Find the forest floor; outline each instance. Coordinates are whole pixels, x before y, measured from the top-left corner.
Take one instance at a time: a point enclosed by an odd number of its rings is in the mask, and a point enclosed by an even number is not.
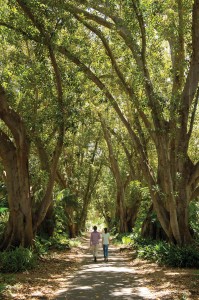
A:
[[[88,239],[85,238],[81,246],[70,250],[60,251],[51,251],[48,256],[42,259],[34,270],[16,274],[0,274],[0,287],[4,284],[6,288],[0,293],[0,299],[7,300],[14,299],[23,300],[45,300],[65,299],[69,300],[82,299],[97,299],[101,300],[116,299],[120,300],[123,299],[147,300],[151,299],[158,300],[199,300],[199,269],[181,269],[161,267],[154,263],[150,263],[133,257],[132,251],[120,251],[119,247],[111,245],[109,253],[109,262],[104,262],[101,249],[99,257],[97,262],[93,262],[92,256],[89,250]]]

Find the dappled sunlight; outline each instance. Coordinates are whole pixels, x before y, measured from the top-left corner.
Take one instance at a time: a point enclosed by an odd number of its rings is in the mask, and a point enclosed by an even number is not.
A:
[[[84,263],[80,269],[76,273],[74,277],[69,279],[67,291],[58,291],[54,299],[65,299],[69,300],[80,299],[97,299],[106,300],[110,299],[127,300],[133,299],[138,300],[157,300],[180,299],[175,297],[176,291],[175,286],[170,281],[171,278],[179,273],[159,267],[154,263],[144,262],[137,259],[133,260],[131,258],[131,254],[121,253],[117,248],[113,246],[109,248],[109,262],[104,262],[103,256],[101,250],[96,262],[94,262],[90,249],[85,247],[85,251],[82,255],[84,259]],[[184,292],[182,288],[182,295]]]
[[[152,294],[149,289],[145,287],[140,287],[142,288],[136,288],[136,292],[134,288],[125,288],[115,289],[112,293],[112,294],[114,297],[118,297],[122,298],[123,296],[127,296],[131,297],[135,299],[138,299],[135,297],[139,296],[141,300],[142,299],[154,299],[153,295]],[[132,298],[127,298],[130,299]]]
[[[127,267],[121,267],[106,265],[108,266],[102,266],[94,267],[92,268],[92,272],[99,272],[99,267],[100,269],[101,274],[103,272],[108,272],[115,273],[113,272],[122,273],[131,273],[131,274],[135,273],[135,271],[131,269],[130,269]],[[82,273],[85,273],[91,271],[88,269],[84,269]],[[80,273],[81,275],[81,272]]]
[[[185,270],[160,267],[157,264],[142,260],[136,259],[132,260],[132,252],[120,252],[118,248],[111,246],[109,254],[109,261],[105,263],[102,253],[102,249],[99,250],[99,256],[97,262],[93,261],[92,254],[88,246],[88,240],[85,240],[86,246],[82,248],[77,246],[69,252],[54,252],[42,261],[38,268],[30,272],[26,271],[25,274],[17,275],[26,280],[26,284],[21,287],[17,287],[12,290],[12,299],[21,300],[45,299],[48,300],[74,300],[78,299],[83,300],[93,300],[97,299],[102,300],[116,299],[121,300],[179,300],[186,295],[186,300],[199,300],[197,289],[198,285],[196,279],[189,275],[198,274],[190,270]],[[189,283],[189,289],[186,288]]]
[[[131,288],[121,288],[119,289],[115,289],[111,294],[112,296],[119,297],[117,296],[122,297],[123,295],[127,296],[129,296],[133,293],[133,289]]]
[[[144,287],[138,287],[137,290],[138,295],[142,297],[144,299],[154,299],[153,295],[152,294],[148,288]]]
[[[108,262],[104,262],[102,254],[99,256],[97,262],[93,262],[92,254],[84,254],[84,264],[70,283],[67,291],[60,291],[55,299],[64,299],[65,296],[67,300],[82,299],[98,299],[96,298],[105,299],[135,299],[140,300],[153,299],[157,299],[153,295],[151,291],[145,285],[145,281],[138,276],[137,277],[137,272],[130,264],[130,258],[124,255],[121,255],[119,251],[116,251],[116,248],[109,248],[110,257]]]
[[[188,274],[187,273],[187,271],[183,272],[185,273],[182,272],[178,273],[180,272],[172,271],[166,271],[164,272],[165,276],[178,276],[179,274],[184,275]]]
[[[79,286],[81,287],[74,287],[74,291],[75,289],[82,290],[89,290],[93,288],[90,286],[81,286],[83,287]]]

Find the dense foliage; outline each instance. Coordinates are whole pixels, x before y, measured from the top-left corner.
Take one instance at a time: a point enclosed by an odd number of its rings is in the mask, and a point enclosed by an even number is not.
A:
[[[87,1],[19,0],[1,1],[0,39],[2,47],[0,55],[1,82],[0,87],[0,250],[7,250],[22,247],[31,248],[37,239],[38,247],[42,247],[36,237],[45,240],[44,244],[52,244],[53,236],[57,241],[57,232],[67,238],[75,237],[94,223],[105,225],[119,233],[134,232],[157,240],[162,239],[178,246],[176,254],[184,264],[185,246],[190,245],[197,239],[199,228],[199,208],[198,204],[199,188],[199,163],[198,159],[199,127],[198,99],[199,95],[199,0],[158,1],[138,0],[133,1],[103,0]],[[153,246],[150,251],[173,253],[173,246]]]
[[[6,252],[6,251],[0,253],[0,271],[6,273],[12,273],[25,271],[34,268],[38,262],[38,258],[36,254],[32,251],[29,249],[20,247],[10,251]]]
[[[135,251],[137,257],[158,263],[158,264],[167,266],[171,267],[188,268],[199,268],[199,253],[197,245],[193,245],[181,247],[174,245],[169,244],[163,241],[156,241],[149,239],[143,239],[142,237],[134,235],[127,236],[117,237],[118,241],[120,240],[125,245],[129,245],[130,249]]]

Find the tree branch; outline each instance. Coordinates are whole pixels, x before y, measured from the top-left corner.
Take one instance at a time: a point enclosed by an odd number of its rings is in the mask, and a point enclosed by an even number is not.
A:
[[[197,90],[199,81],[199,0],[195,0],[193,5],[192,14],[192,57],[189,70],[183,92],[182,91],[181,103],[180,108],[181,106],[181,126],[183,129],[181,136],[182,140],[184,137],[185,131],[187,130],[187,126],[189,110]]]
[[[150,122],[144,113],[139,107],[139,102],[135,93],[133,89],[126,81],[119,67],[106,39],[100,30],[99,30],[95,27],[89,24],[82,18],[76,14],[74,14],[75,17],[91,31],[95,33],[101,40],[103,44],[107,54],[111,61],[113,67],[117,75],[120,80],[120,84],[124,89],[127,95],[130,97],[131,101],[134,100],[135,102],[136,107],[143,121],[148,129],[149,133],[155,142],[156,140],[155,135],[154,135],[152,130],[152,126]]]
[[[199,87],[196,94],[196,96],[194,104],[192,113],[191,118],[189,129],[188,133],[187,136],[188,134],[188,139],[190,139],[193,129],[195,117],[198,103],[199,99]]]
[[[82,16],[86,17],[86,18],[94,21],[100,25],[101,25],[110,29],[114,29],[116,24],[109,22],[103,18],[93,14],[85,10],[79,8],[69,3],[64,3],[64,6],[67,10],[68,11],[73,14],[78,14]],[[79,5],[78,2],[77,5]]]
[[[19,148],[21,144],[21,143],[25,143],[27,142],[26,138],[27,138],[25,131],[24,125],[22,120],[18,114],[13,110],[10,108],[7,102],[6,95],[5,91],[2,85],[0,85],[0,117],[8,127],[11,131],[14,137],[16,143]],[[22,139],[23,136],[23,141]]]
[[[153,120],[157,128],[164,127],[164,122],[162,122],[163,118],[162,112],[162,108],[159,103],[157,95],[155,95],[152,83],[150,77],[148,69],[146,64],[145,55],[146,48],[145,47],[145,38],[146,40],[145,31],[143,17],[139,15],[140,27],[142,24],[142,35],[143,33],[142,40],[143,40],[142,55],[140,55],[140,50],[137,43],[135,41],[131,32],[126,25],[123,19],[122,19],[114,13],[108,8],[103,7],[96,4],[94,0],[89,2],[89,5],[87,1],[82,1],[82,3],[86,4],[99,12],[107,16],[114,21],[116,27],[110,28],[116,30],[119,35],[120,35],[127,46],[131,51],[136,62],[142,71],[143,79],[144,77],[145,90],[149,100],[149,102],[153,117]]]
[[[199,163],[198,161],[194,167],[189,180],[188,184],[189,186],[193,185],[195,181],[196,181],[199,176]]]
[[[47,32],[44,27],[39,21],[36,17],[31,11],[30,9],[26,4],[27,1],[20,0],[16,0],[19,5],[24,12],[32,22],[37,29],[47,41],[50,39],[50,35]]]

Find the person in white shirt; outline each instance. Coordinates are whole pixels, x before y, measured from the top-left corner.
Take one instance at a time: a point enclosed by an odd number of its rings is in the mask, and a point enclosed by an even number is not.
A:
[[[104,228],[104,232],[102,234],[102,244],[104,256],[104,261],[106,261],[107,263],[108,259],[108,250],[110,238],[110,235],[107,228]]]

